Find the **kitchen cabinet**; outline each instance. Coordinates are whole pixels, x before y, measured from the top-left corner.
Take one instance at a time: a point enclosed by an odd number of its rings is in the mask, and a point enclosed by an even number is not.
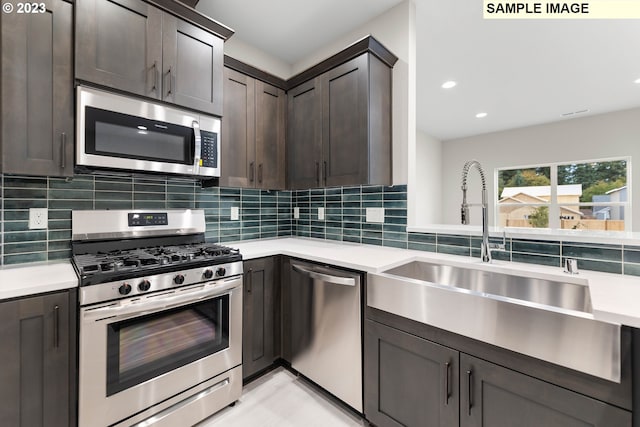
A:
[[[544,426],[548,427],[599,426],[632,426],[631,413],[588,397],[516,372],[466,354],[460,354],[461,396],[461,427],[489,426],[494,427],[508,427],[516,425],[524,427]]]
[[[73,176],[74,130],[74,111],[72,59],[73,7],[71,3],[61,0],[44,0],[45,12],[29,14],[3,13],[1,17],[2,38],[1,57],[2,64],[1,85],[1,150],[2,172],[46,176]]]
[[[318,76],[292,88],[288,94],[288,133],[289,154],[288,159],[289,187],[293,189],[368,184],[391,185],[391,67],[371,53],[366,52],[328,70]]]
[[[152,98],[220,116],[222,112],[222,97],[223,39],[148,3],[138,0],[84,0],[76,4],[76,79]]]
[[[243,316],[243,378],[246,379],[271,366],[280,354],[280,293],[277,278],[277,265],[275,257],[262,258],[244,261]]]
[[[404,426],[457,426],[459,422],[459,388],[458,384],[459,352],[372,321],[366,320],[365,332],[365,415],[370,422],[379,427],[391,426],[395,427]]]
[[[368,319],[365,328],[365,417],[377,426],[459,426],[463,427],[482,426],[498,427],[505,426],[544,426],[548,427],[587,426],[632,426],[631,412],[584,395],[445,346],[406,332]],[[440,331],[434,336],[443,336]]]
[[[32,427],[43,426],[65,426],[75,425],[75,340],[75,292],[61,292],[18,299],[0,303],[0,366],[0,425]]]
[[[222,131],[225,139],[222,148],[222,168],[220,181],[221,185],[249,188],[276,189],[283,189],[285,185],[285,131],[286,95],[283,89],[229,68],[224,68],[224,114],[222,122]]]

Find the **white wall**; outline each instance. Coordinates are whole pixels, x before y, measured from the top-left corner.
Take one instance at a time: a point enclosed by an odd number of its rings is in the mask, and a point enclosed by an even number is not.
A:
[[[254,67],[286,80],[292,75],[292,66],[289,64],[251,45],[244,42],[236,37],[231,37],[224,43],[224,53],[236,59]]]
[[[458,224],[461,199],[460,183],[462,167],[466,160],[475,159],[480,162],[488,175],[488,183],[490,224],[493,224],[493,208],[496,198],[494,182],[494,170],[499,167],[520,166],[556,162],[587,160],[616,157],[631,156],[631,163],[640,161],[640,108],[633,109],[499,132],[447,141],[442,143],[442,223]],[[480,195],[480,185],[477,173],[471,172],[469,187],[470,202],[478,203]],[[636,202],[634,206],[632,222],[634,231],[640,231],[640,205]],[[471,208],[471,224],[480,224],[480,208]],[[640,201],[640,183],[632,188],[632,200]],[[415,225],[428,225],[425,223],[418,223]],[[638,184],[637,178],[632,184]]]
[[[364,24],[359,28],[338,38],[321,49],[292,65],[292,73],[296,74],[314,65],[368,35],[372,35],[399,58],[393,70],[393,184],[406,184],[408,180],[409,169],[414,165],[409,164],[408,159],[415,150],[416,114],[415,99],[416,77],[415,24],[415,5],[412,0],[406,0],[393,8]]]
[[[415,184],[410,186],[410,190],[409,196],[415,200],[415,207],[418,217],[416,217],[418,223],[423,224],[438,224],[442,222],[441,208],[442,192],[442,143],[438,140],[418,130],[416,136],[416,158]]]

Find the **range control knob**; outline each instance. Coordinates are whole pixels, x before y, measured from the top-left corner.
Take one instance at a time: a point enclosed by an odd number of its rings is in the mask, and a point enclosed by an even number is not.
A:
[[[147,291],[150,289],[151,285],[149,281],[145,279],[139,283],[138,286],[139,291]]]
[[[226,269],[223,267],[221,267],[216,270],[216,275],[219,276],[224,276],[226,273]]]
[[[179,274],[174,277],[174,283],[179,285],[184,283],[185,279],[184,275],[180,274]]]
[[[210,279],[212,278],[214,274],[212,270],[210,269],[206,269],[203,273],[204,278],[206,279]]]
[[[118,288],[118,292],[122,295],[126,295],[130,293],[132,289],[131,285],[125,282]]]

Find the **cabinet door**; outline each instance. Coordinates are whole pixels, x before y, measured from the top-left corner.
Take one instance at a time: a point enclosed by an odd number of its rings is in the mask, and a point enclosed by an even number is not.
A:
[[[461,391],[461,410],[460,423],[462,427],[472,426],[505,427],[517,426],[522,427],[560,427],[613,426],[620,427],[631,426],[631,413],[574,392],[513,371],[462,353],[460,361]]]
[[[271,365],[279,355],[278,349],[280,324],[276,320],[276,313],[278,309],[278,295],[275,279],[275,261],[273,257],[244,261],[244,274],[245,272],[243,307],[243,377],[246,378]]]
[[[285,189],[285,134],[286,96],[284,91],[261,81],[257,80],[255,84],[256,126],[256,152],[257,174],[257,186],[264,189]]]
[[[137,94],[160,99],[161,90],[160,83],[162,60],[162,11],[140,0],[83,0],[76,2],[76,78],[83,80]]]
[[[366,184],[368,179],[368,90],[367,53],[352,60],[327,72],[321,76],[323,130],[322,128],[323,154],[322,174],[324,186],[332,186]]]
[[[287,139],[288,143],[287,160],[289,189],[307,189],[321,186],[320,171],[321,167],[322,145],[321,135],[322,129],[322,102],[318,77],[316,79],[306,82],[288,91],[288,134]]]
[[[38,296],[0,303],[0,366],[0,425],[32,427],[45,426],[71,426],[69,409],[70,357],[69,347],[70,309],[67,291],[45,296]]]
[[[222,119],[221,140],[221,170],[220,185],[236,187],[255,187],[256,177],[255,134],[255,79],[225,67],[224,72],[224,109],[225,113]]]
[[[74,131],[73,120],[72,21],[73,13],[71,4],[61,0],[46,0],[46,13],[28,14],[2,13],[2,89],[2,172],[7,173],[22,173],[32,175],[69,176],[73,174]]]
[[[457,426],[459,419],[459,401],[458,378],[459,352],[369,320],[366,320],[365,327],[364,379],[365,416],[370,422],[379,427],[422,426]]]
[[[216,36],[180,19],[168,14],[163,14],[163,25],[162,29],[163,37],[162,48],[163,68],[162,81],[163,91],[162,100],[176,104],[222,117],[223,69],[223,47],[224,41]]]

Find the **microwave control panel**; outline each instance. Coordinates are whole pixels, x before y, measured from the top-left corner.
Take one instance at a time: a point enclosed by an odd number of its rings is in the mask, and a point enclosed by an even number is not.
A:
[[[201,131],[201,156],[200,167],[206,167],[217,168],[218,162],[217,154],[218,152],[218,134],[214,132]]]

